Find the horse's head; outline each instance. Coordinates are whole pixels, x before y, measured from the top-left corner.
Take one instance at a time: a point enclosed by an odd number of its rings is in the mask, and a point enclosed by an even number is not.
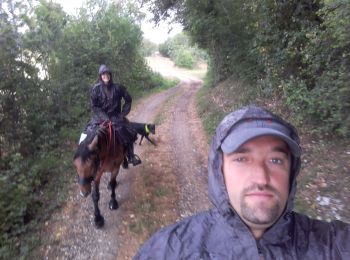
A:
[[[97,170],[99,166],[98,145],[98,137],[97,135],[92,138],[85,140],[80,144],[76,153],[74,157],[74,163],[78,176],[78,181],[80,189],[80,196],[87,197],[91,193],[92,183],[94,179]]]

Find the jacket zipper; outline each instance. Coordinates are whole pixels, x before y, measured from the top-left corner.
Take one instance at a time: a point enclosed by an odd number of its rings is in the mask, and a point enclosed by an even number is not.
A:
[[[265,260],[262,250],[261,246],[260,246],[259,242],[255,242],[257,243],[257,247],[259,256],[259,260]]]

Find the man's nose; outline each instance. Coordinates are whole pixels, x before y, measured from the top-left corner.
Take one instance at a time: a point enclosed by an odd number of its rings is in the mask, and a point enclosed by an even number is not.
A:
[[[254,171],[253,176],[254,182],[260,185],[265,185],[269,183],[270,181],[270,176],[268,168],[264,162],[258,162],[254,168]]]

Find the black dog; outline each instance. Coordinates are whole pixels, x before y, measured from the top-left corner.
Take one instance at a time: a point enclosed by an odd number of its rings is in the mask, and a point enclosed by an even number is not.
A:
[[[148,124],[142,123],[130,122],[130,124],[136,131],[141,137],[141,139],[139,143],[140,146],[142,142],[144,137],[151,143],[156,146],[156,145],[149,137],[149,135],[150,133],[155,134],[155,124]]]

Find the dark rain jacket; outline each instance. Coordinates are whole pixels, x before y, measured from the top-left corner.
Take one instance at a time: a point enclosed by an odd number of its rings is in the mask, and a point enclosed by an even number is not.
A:
[[[90,93],[91,105],[94,114],[92,118],[88,124],[84,132],[93,132],[96,126],[102,122],[106,120],[110,120],[116,123],[121,127],[117,130],[122,138],[123,143],[127,144],[134,141],[137,133],[129,126],[128,122],[125,118],[129,113],[131,109],[132,101],[131,97],[124,86],[120,84],[113,83],[112,74],[109,68],[105,65],[101,65],[99,69],[99,83],[93,86]],[[110,81],[108,85],[104,84],[101,78],[101,75],[106,72],[110,74]]]
[[[300,166],[300,158],[293,158],[292,167],[290,193],[285,211],[275,224],[266,231],[260,239],[256,241],[249,229],[231,207],[225,185],[223,175],[221,171],[222,161],[221,143],[228,134],[233,125],[242,119],[250,117],[254,118],[271,117],[255,107],[247,107],[230,114],[220,123],[212,140],[208,163],[209,183],[209,195],[214,207],[210,210],[182,220],[159,231],[144,244],[134,259],[177,259],[218,259],[222,260],[231,259],[247,259],[251,260],[272,259],[293,259],[297,260],[306,259],[350,259],[350,225],[339,221],[327,222],[312,219],[292,211],[296,188],[296,179]],[[293,139],[298,139],[297,134]]]
[[[131,109],[132,99],[125,87],[119,84],[113,83],[112,73],[109,68],[105,65],[101,65],[99,69],[99,83],[94,86],[91,91],[91,103],[92,109],[95,114],[94,119],[99,120],[117,119],[117,118],[121,119],[125,117],[129,113]],[[101,79],[101,75],[106,72],[110,74],[110,81],[108,85],[105,85]],[[124,100],[124,104],[122,106],[122,100]]]

